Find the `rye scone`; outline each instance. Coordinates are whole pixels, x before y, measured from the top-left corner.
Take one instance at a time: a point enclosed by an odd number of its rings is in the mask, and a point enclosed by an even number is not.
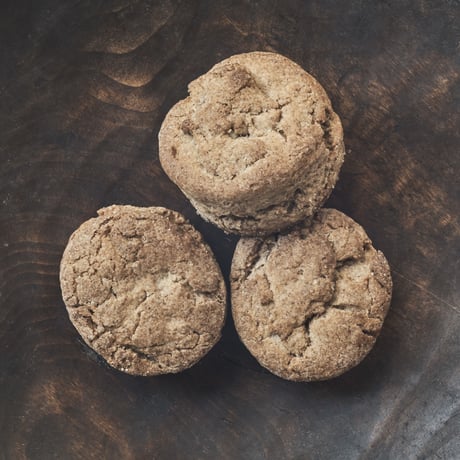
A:
[[[223,278],[212,253],[198,232],[177,212],[157,207],[143,208],[115,205],[98,210],[98,216],[83,223],[71,236],[62,258],[60,272],[62,295],[72,322],[86,343],[98,353],[112,366],[126,373],[143,376],[179,372],[191,366],[203,357],[219,339],[225,318],[226,294]]]
[[[384,255],[375,249],[362,227],[345,215],[333,209],[321,209],[310,224],[297,226],[286,235],[263,238],[243,238],[239,241],[234,256],[231,275],[232,311],[236,329],[242,341],[261,365],[282,378],[298,381],[324,380],[338,376],[359,363],[372,348],[380,331],[390,304],[392,285],[390,270]]]
[[[329,196],[336,182],[344,157],[343,131],[339,118],[334,112],[327,94],[317,81],[294,62],[278,54],[267,52],[253,52],[233,56],[215,65],[212,69],[189,84],[189,96],[175,105],[166,116],[159,134],[159,152],[161,164],[168,175],[190,200],[202,217],[228,232],[246,235],[265,235],[282,230],[314,214]]]

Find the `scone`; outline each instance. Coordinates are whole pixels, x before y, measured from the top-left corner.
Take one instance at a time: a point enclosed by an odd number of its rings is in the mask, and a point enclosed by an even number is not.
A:
[[[86,343],[98,353],[112,366],[127,373],[143,376],[179,372],[191,366],[203,357],[219,339],[225,318],[226,294],[223,278],[211,251],[203,241],[201,235],[177,212],[158,207],[144,208],[114,205],[98,211],[98,216],[83,223],[71,236],[62,258],[60,273],[62,295],[72,322]]]
[[[159,134],[159,152],[161,164],[168,175],[186,195],[202,217],[228,232],[246,235],[265,235],[282,230],[314,214],[328,197],[336,182],[344,157],[343,131],[339,118],[334,112],[327,94],[317,81],[294,62],[278,54],[267,52],[253,52],[233,56],[217,64],[208,72],[189,84],[189,96],[175,105],[166,116]]]
[[[372,348],[380,331],[390,303],[392,283],[389,266],[383,254],[375,249],[361,226],[340,212],[332,209],[321,209],[311,223],[298,226],[288,234],[265,238],[243,238],[238,243],[232,264],[231,279],[232,311],[236,329],[242,341],[261,365],[282,378],[298,381],[323,380],[338,376],[359,363]]]

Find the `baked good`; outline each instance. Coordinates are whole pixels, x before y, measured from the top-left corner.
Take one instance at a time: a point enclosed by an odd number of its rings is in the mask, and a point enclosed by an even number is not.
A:
[[[177,212],[158,207],[144,208],[114,205],[98,211],[98,216],[83,223],[71,236],[62,258],[60,272],[62,295],[72,322],[86,343],[98,353],[112,366],[129,374],[150,375],[179,372],[191,366],[203,357],[219,339],[225,318],[226,294],[222,275],[210,249],[203,241],[201,235]]]
[[[242,341],[261,365],[282,378],[299,381],[311,381],[328,379],[339,375],[358,364],[372,348],[380,331],[390,303],[392,284],[389,266],[383,254],[375,249],[362,227],[341,212],[331,209],[321,209],[311,222],[300,225],[287,234],[265,238],[242,238],[236,247],[231,272],[232,311],[236,329]]]
[[[282,230],[314,214],[327,198],[335,185],[344,156],[343,132],[339,118],[334,112],[327,94],[317,81],[294,62],[278,54],[267,52],[252,52],[233,56],[215,65],[212,69],[189,84],[189,96],[172,107],[162,124],[159,136],[159,153],[161,164],[168,175],[186,195],[202,217],[228,232],[246,235],[265,235]]]

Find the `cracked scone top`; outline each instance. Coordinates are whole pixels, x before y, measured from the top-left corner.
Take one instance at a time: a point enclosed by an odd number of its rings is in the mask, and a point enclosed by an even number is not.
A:
[[[232,296],[232,312],[237,331],[242,341],[261,365],[282,378],[299,381],[323,380],[337,376],[359,363],[372,348],[380,331],[390,303],[392,284],[389,266],[383,254],[375,249],[361,226],[340,212],[332,209],[321,209],[310,225],[298,226],[288,234],[266,238],[244,238],[238,243],[232,264],[231,280]]]
[[[204,356],[219,339],[225,316],[226,297],[224,281],[212,253],[199,234],[179,213],[158,207],[143,208],[116,205],[98,210],[98,216],[83,223],[71,236],[62,258],[60,273],[62,295],[72,322],[87,344],[103,357],[111,366],[131,374],[140,375],[152,375],[178,372],[191,366]]]
[[[159,134],[159,151],[161,164],[168,175],[182,190],[195,207],[200,215],[228,232],[246,235],[262,235],[276,232],[310,216],[324,203],[335,185],[344,156],[343,132],[339,118],[334,112],[327,94],[317,81],[294,62],[278,54],[266,52],[254,52],[233,56],[217,64],[208,72],[189,84],[189,96],[175,105],[166,116]]]

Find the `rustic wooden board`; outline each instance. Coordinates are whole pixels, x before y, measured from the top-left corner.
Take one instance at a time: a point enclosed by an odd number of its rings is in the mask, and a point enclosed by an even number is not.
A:
[[[381,2],[314,0],[250,1],[18,0],[3,0],[0,18],[0,459],[285,459],[355,458],[370,459],[460,458],[460,274],[460,134],[459,46],[460,3],[455,0],[392,0]],[[173,103],[185,95],[187,83],[226,56],[248,50],[274,50],[289,56],[315,75],[326,88],[344,125],[348,153],[339,184],[329,202],[361,223],[390,260],[394,281],[394,300],[382,334],[374,350],[360,366],[340,378],[325,383],[297,384],[283,381],[263,370],[240,344],[230,320],[220,343],[199,365],[179,375],[150,378],[133,378],[107,368],[81,341],[68,319],[59,291],[58,264],[69,234],[84,220],[94,215],[98,208],[113,203],[166,206],[185,213],[204,234],[227,275],[236,241],[199,219],[177,188],[166,177],[159,164],[156,138],[162,118]]]

